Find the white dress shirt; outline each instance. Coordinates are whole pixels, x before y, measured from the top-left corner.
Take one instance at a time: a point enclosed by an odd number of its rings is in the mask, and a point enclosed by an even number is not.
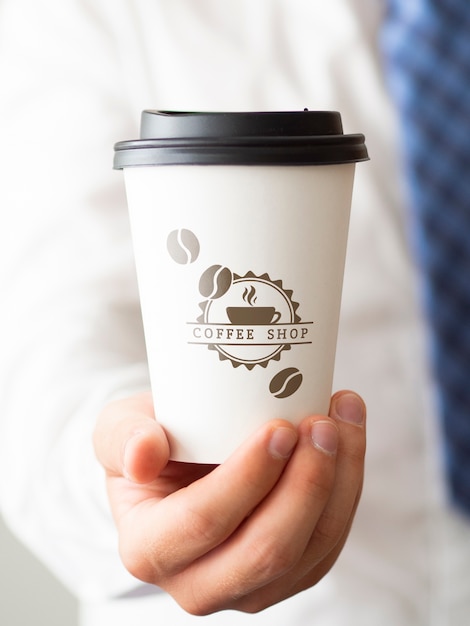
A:
[[[83,602],[83,625],[122,624],[186,624],[195,621],[165,595],[134,580],[119,562],[116,534],[106,500],[103,473],[92,453],[91,436],[96,416],[107,401],[149,388],[122,174],[112,170],[113,142],[137,137],[140,112],[146,108],[182,110],[340,110],[346,133],[364,132],[371,161],[357,166],[334,387],[356,389],[368,404],[368,453],[362,502],[347,546],[331,573],[314,588],[255,616],[229,612],[205,618],[207,622],[233,624],[356,626],[440,626],[465,624],[470,608],[470,525],[446,507],[417,283],[408,244],[406,207],[400,177],[397,125],[381,70],[377,39],[383,2],[379,0],[106,0],[0,0],[0,110],[1,170],[0,289],[2,306],[0,330],[0,501],[3,513],[15,532]]]

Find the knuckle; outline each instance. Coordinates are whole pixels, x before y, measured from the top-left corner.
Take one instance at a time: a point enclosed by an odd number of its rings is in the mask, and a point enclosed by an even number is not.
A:
[[[334,472],[322,468],[309,475],[308,472],[299,479],[299,489],[304,492],[306,497],[310,498],[314,497],[316,501],[325,501],[330,497],[334,482]]]
[[[165,548],[165,543],[160,536],[155,537],[149,536],[144,528],[141,533],[137,532],[132,518],[120,523],[119,532],[119,552],[122,563],[131,575],[140,580],[148,583],[162,586],[167,579],[172,576],[175,565],[171,546]]]
[[[365,456],[366,448],[365,443],[359,442],[355,445],[351,445],[345,446],[343,454],[347,457],[351,470],[359,474],[363,471],[364,465]]]
[[[250,570],[256,580],[265,584],[279,577],[288,572],[294,567],[297,562],[299,557],[298,552],[292,545],[279,541],[261,539],[254,543],[250,553]]]
[[[229,602],[230,598],[221,590],[217,588],[217,584],[213,582],[209,585],[202,585],[199,579],[188,580],[183,577],[183,581],[177,581],[176,589],[170,588],[170,592],[178,603],[185,611],[191,615],[201,617],[207,616],[225,609],[229,608]]]
[[[149,562],[141,550],[136,549],[132,542],[121,542],[119,547],[120,557],[124,566],[131,575],[139,580],[149,583],[155,583],[157,577],[155,569]]]
[[[176,599],[181,608],[189,614],[193,616],[200,617],[204,617],[209,615],[217,611],[217,607],[212,607],[210,603],[205,601],[202,597],[193,597],[189,599],[185,597],[181,600]]]
[[[191,601],[185,600],[180,603],[180,606],[188,613],[193,616],[198,617],[205,617],[225,609],[225,606],[221,603],[208,599],[201,597],[193,598]]]
[[[324,513],[317,524],[314,532],[316,544],[324,547],[324,551],[328,551],[331,547],[337,543],[344,531],[345,524],[345,520],[339,518],[335,516]]]
[[[204,546],[211,546],[219,542],[225,535],[223,524],[223,520],[218,515],[193,508],[186,510],[182,517],[181,524],[184,536],[190,541]]]

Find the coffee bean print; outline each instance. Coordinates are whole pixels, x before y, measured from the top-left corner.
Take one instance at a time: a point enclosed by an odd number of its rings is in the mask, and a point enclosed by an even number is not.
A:
[[[286,398],[294,394],[299,388],[303,380],[303,376],[297,368],[286,368],[274,376],[269,387],[271,393],[277,398],[281,399]]]
[[[199,284],[199,290],[202,296],[209,299],[217,299],[224,295],[230,288],[232,284],[232,273],[228,268],[220,265],[213,265],[206,270],[201,276]]]
[[[176,263],[183,264],[189,264],[194,262],[198,257],[200,249],[199,241],[193,232],[187,229],[179,229],[171,232],[167,239],[167,248],[171,257]]]

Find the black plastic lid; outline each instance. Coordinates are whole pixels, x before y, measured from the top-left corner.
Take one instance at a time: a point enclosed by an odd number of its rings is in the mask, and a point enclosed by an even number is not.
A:
[[[231,113],[213,112],[208,113],[157,111],[149,110],[142,113],[140,139],[120,142],[115,145],[114,168],[121,169],[125,167],[192,164],[197,165],[316,165],[351,163],[369,160],[363,134],[344,135],[340,113],[330,111],[320,111]]]

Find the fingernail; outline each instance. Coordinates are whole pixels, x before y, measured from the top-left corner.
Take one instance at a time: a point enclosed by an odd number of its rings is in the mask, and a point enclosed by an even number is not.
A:
[[[132,455],[132,448],[137,440],[144,434],[139,431],[132,434],[125,444],[122,457],[123,459],[122,464],[122,468],[123,476],[128,480],[133,481],[133,478],[131,474],[128,469],[129,461],[129,456]]]
[[[311,437],[313,445],[318,449],[327,454],[332,455],[336,454],[338,443],[338,429],[333,423],[325,421],[318,421],[313,423],[311,430]]]
[[[297,433],[289,428],[281,427],[275,429],[272,434],[271,439],[269,443],[268,450],[272,457],[279,459],[285,459],[290,456],[297,442]]]
[[[347,393],[340,396],[336,399],[334,407],[337,417],[343,421],[357,425],[363,425],[365,414],[365,410],[363,402],[357,395],[351,393]]]

